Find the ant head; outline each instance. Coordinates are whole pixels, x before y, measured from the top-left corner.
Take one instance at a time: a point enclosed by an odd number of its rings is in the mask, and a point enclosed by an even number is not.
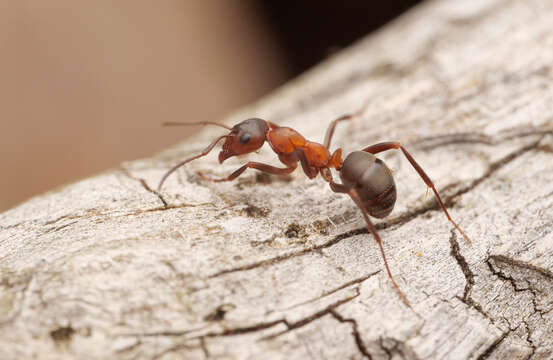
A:
[[[226,140],[220,153],[219,154],[219,162],[222,163],[228,158],[237,155],[247,154],[257,150],[264,144],[269,127],[266,121],[258,118],[252,118],[243,121],[233,127],[229,135],[227,135]]]

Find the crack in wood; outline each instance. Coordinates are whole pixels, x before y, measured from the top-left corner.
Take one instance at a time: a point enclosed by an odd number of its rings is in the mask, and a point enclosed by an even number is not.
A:
[[[133,180],[138,181],[145,190],[157,196],[158,198],[162,203],[164,207],[164,208],[168,208],[168,204],[167,202],[161,194],[157,191],[153,189],[146,183],[145,179],[136,177],[131,174],[129,170],[121,166],[120,170],[124,175]]]
[[[411,143],[408,145],[423,151],[431,151],[441,147],[456,144],[480,144],[490,146],[498,145],[510,140],[531,136],[553,134],[553,128],[545,127],[538,127],[528,128],[515,128],[503,131],[495,136],[491,136],[480,132],[459,132],[451,134],[438,135],[434,135],[427,137],[422,137]],[[553,122],[553,118],[551,118],[545,122]]]
[[[121,354],[130,352],[140,347],[143,343],[138,339],[133,343],[123,347],[116,350],[115,351],[116,354]]]
[[[516,267],[534,271],[547,278],[553,281],[553,271],[531,264],[527,263],[523,261],[513,259],[503,255],[491,255],[488,260],[493,260],[493,261],[505,263]]]
[[[265,330],[280,324],[284,324],[287,329],[271,335],[258,339],[261,341],[268,341],[285,334],[305,326],[329,314],[339,321],[352,324],[353,331],[352,332],[357,346],[361,354],[368,359],[372,359],[362,340],[358,329],[357,322],[353,319],[345,319],[340,314],[335,311],[338,307],[360,296],[359,287],[356,294],[337,301],[320,311],[316,312],[309,316],[295,322],[290,322],[284,318],[269,322],[264,322],[243,327],[232,328],[226,329],[221,332],[211,332],[194,337],[188,338],[187,341],[199,339],[199,348],[201,348],[206,358],[210,356],[205,343],[205,338],[212,338],[234,336],[257,332]],[[152,336],[173,336],[180,337],[196,330],[176,331],[166,331],[151,333],[143,333],[125,334],[125,336],[149,337]],[[185,348],[198,348],[198,346],[192,347],[186,344],[177,344],[165,350],[154,357],[155,360],[163,355]]]
[[[347,323],[351,324],[352,328],[352,334],[354,338],[357,347],[360,353],[366,358],[372,360],[372,356],[369,352],[362,339],[359,329],[358,324],[356,320],[352,318],[345,318],[334,309],[331,309],[329,312],[336,320],[342,323]]]
[[[287,333],[302,327],[324,316],[329,314],[332,310],[360,296],[359,288],[356,288],[356,294],[352,296],[339,300],[331,304],[322,310],[318,311],[307,317],[302,319],[295,322],[290,322],[285,319],[281,320],[287,327],[287,329],[271,335],[263,337],[260,340],[264,341],[273,339]]]
[[[210,205],[215,205],[212,203],[199,203],[195,204],[184,204],[174,205],[170,204],[166,206],[146,209],[137,209],[136,211],[122,214],[121,213],[120,217],[133,216],[152,212],[165,211],[184,208],[193,207],[200,207]]]
[[[168,354],[176,352],[183,349],[189,350],[193,350],[200,349],[204,354],[205,356],[205,350],[204,350],[202,345],[201,340],[199,340],[198,344],[191,345],[187,343],[183,343],[177,344],[165,349],[162,351],[156,354],[150,359],[155,360],[156,360],[161,358]]]
[[[277,311],[285,311],[289,310],[311,303],[333,294],[348,287],[356,284],[360,284],[375,275],[381,272],[383,270],[379,270],[372,273],[368,274],[364,276],[347,282],[341,285],[330,290],[324,291],[320,296],[307,300],[303,302],[292,305],[283,309],[273,310],[266,312],[266,316]]]
[[[381,336],[381,338],[379,338],[379,347],[384,351],[388,358],[388,360],[392,360],[393,356],[392,350],[385,346],[384,344],[384,340]],[[394,342],[394,346],[393,349],[397,347],[397,342]],[[403,355],[402,357],[404,357]]]
[[[210,353],[209,353],[206,341],[204,337],[203,337],[199,339],[200,345],[204,355],[204,358],[207,359],[210,357]]]
[[[419,358],[416,353],[411,351],[408,355],[408,357],[401,347],[406,345],[406,341],[400,341],[393,338],[387,337],[386,338],[380,337],[378,343],[379,346],[384,352],[387,356],[389,360],[393,360],[394,354],[398,354],[402,359],[411,359],[418,360]],[[386,346],[385,342],[392,342],[393,346],[389,347]]]
[[[23,224],[27,223],[27,221],[23,221],[21,222],[20,222],[13,224],[2,226],[0,224],[0,229],[2,230],[6,230],[16,228],[22,225]]]
[[[470,268],[466,260],[463,256],[460,251],[459,243],[457,242],[455,229],[451,229],[451,235],[449,240],[451,249],[450,254],[456,261],[465,277],[466,282],[462,298],[459,300],[466,302],[470,295],[473,286],[475,282],[474,279],[474,274]]]
[[[503,255],[491,255],[486,259],[486,263],[491,273],[499,279],[510,284],[515,293],[526,293],[530,295],[529,301],[531,301],[532,311],[530,315],[521,316],[514,319],[515,324],[512,324],[507,317],[503,316],[503,320],[508,324],[510,331],[515,331],[523,324],[526,328],[527,335],[525,340],[533,351],[526,359],[532,358],[540,347],[546,345],[547,341],[544,343],[542,339],[539,344],[532,340],[532,334],[534,329],[541,329],[539,323],[547,323],[546,314],[553,310],[543,308],[543,302],[546,301],[552,302],[551,292],[548,288],[540,288],[535,284],[543,284],[543,282],[537,280],[540,278],[553,286],[553,273],[549,270],[518,260],[513,259]],[[512,297],[504,299],[507,301],[517,301]],[[533,315],[537,315],[540,319],[535,319],[531,321]]]
[[[208,276],[208,278],[216,278],[223,275],[244,271],[251,270],[256,268],[279,263],[294,257],[297,257],[322,250],[333,246],[337,244],[341,241],[356,235],[366,233],[366,229],[356,229],[336,236],[331,240],[321,244],[304,248],[298,251],[294,251],[276,256],[271,258],[265,259],[259,261],[228,269],[221,270]]]
[[[81,220],[90,220],[94,217],[107,217],[112,219],[120,217],[125,217],[136,216],[148,213],[166,211],[190,207],[201,207],[210,205],[214,206],[214,203],[199,203],[197,204],[185,204],[173,205],[169,204],[167,207],[163,206],[146,209],[138,209],[132,212],[120,213],[116,211],[111,211],[101,212],[95,208],[85,209],[83,214],[77,215],[64,215],[52,220],[46,221],[43,225],[50,225],[66,219],[69,220],[77,220],[68,224],[55,228],[47,229],[43,234],[59,230],[65,227],[73,224]]]
[[[309,316],[295,322],[290,322],[284,318],[268,322],[263,322],[246,326],[226,329],[220,332],[210,332],[197,336],[187,338],[187,340],[199,339],[206,358],[210,355],[204,343],[206,338],[211,338],[241,335],[251,333],[262,331],[281,324],[285,325],[286,330],[261,338],[262,341],[273,339],[284,334],[304,326],[330,313],[340,306],[360,296],[360,291],[357,286],[356,294],[339,300],[331,304],[320,311],[316,312]],[[141,333],[131,333],[121,334],[118,336],[147,337],[182,337],[194,332],[201,331],[207,327],[201,327],[187,330],[161,331]],[[380,272],[380,270],[357,279],[355,279],[327,292],[319,297],[319,299],[329,295],[354,284],[359,284],[364,281]],[[179,344],[166,350],[169,352],[175,351],[183,347]],[[313,299],[308,302],[317,300]]]
[[[475,283],[475,274],[470,268],[467,261],[461,253],[459,244],[456,238],[456,234],[455,229],[451,229],[451,235],[449,240],[451,249],[450,254],[456,261],[462,272],[466,280],[464,291],[462,296],[456,296],[458,299],[468,306],[473,308],[477,311],[484,317],[489,320],[493,324],[495,324],[495,319],[489,314],[485,311],[481,305],[472,298],[471,294],[472,288]]]
[[[530,347],[532,351],[531,352],[525,360],[529,360],[530,359],[534,356],[537,349],[537,347],[534,343],[531,338],[532,336],[532,332],[530,327],[527,322],[523,320],[522,323],[525,325],[527,333],[526,340]]]
[[[170,330],[151,332],[127,333],[122,334],[118,334],[117,336],[132,337],[180,337],[184,336],[193,332],[200,331],[206,328],[206,326],[201,327],[197,328],[182,330]]]
[[[57,218],[45,222],[44,225],[51,225],[56,223],[64,219],[78,219],[82,216],[66,214],[68,215],[63,215]],[[84,212],[87,213],[95,210],[93,209],[85,209]]]
[[[213,331],[203,334],[186,338],[187,341],[191,340],[221,337],[234,336],[258,332],[282,324],[288,328],[291,325],[284,319],[278,319],[270,322],[262,322],[245,326],[224,329],[223,331]],[[126,333],[117,336],[134,337],[178,337],[176,338],[184,337],[189,334],[205,329],[206,327],[183,330],[149,332],[137,333]]]
[[[553,273],[546,269],[520,261],[512,259],[502,255],[492,255],[485,261],[492,274],[505,281],[509,282],[515,292],[528,292],[531,294],[534,313],[539,314],[543,319],[543,315],[549,312],[553,309],[546,309],[540,308],[537,301],[540,292],[545,296],[551,297],[551,294],[544,293],[544,291],[536,288],[529,279],[522,280],[527,284],[524,288],[517,284],[520,280],[506,274],[498,265],[503,264],[507,264],[515,269],[517,268],[532,271],[544,277],[549,280],[553,280]]]
[[[495,350],[505,339],[511,332],[513,330],[508,330],[504,332],[503,332],[501,336],[496,339],[483,353],[478,356],[477,360],[484,360],[489,358]]]
[[[512,152],[499,160],[494,162],[489,165],[487,171],[483,175],[478,178],[471,181],[469,185],[465,187],[460,189],[449,197],[447,197],[444,203],[448,207],[453,205],[453,199],[466,193],[474,189],[479,185],[486,180],[490,178],[498,171],[505,166],[526,153],[533,150],[537,148],[539,144],[542,140],[544,136],[541,136],[539,139],[527,145]],[[438,208],[437,204],[435,207]]]
[[[43,232],[43,234],[46,234],[56,232],[72,225],[78,222],[78,220],[77,220],[70,222],[66,224],[56,227],[48,229]]]
[[[242,327],[230,328],[226,329],[221,332],[209,332],[200,336],[196,337],[191,337],[193,338],[208,337],[206,338],[224,337],[240,335],[257,332],[268,329],[277,325],[282,324],[289,328],[291,325],[284,319],[279,319],[273,321],[267,322],[263,322]]]

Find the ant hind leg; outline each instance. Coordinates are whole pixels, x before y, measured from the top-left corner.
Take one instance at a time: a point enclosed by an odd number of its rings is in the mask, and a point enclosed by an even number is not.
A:
[[[332,179],[332,175],[328,169],[323,169],[321,173],[324,179],[329,182],[329,184],[332,190],[337,193],[347,193],[352,199],[361,211],[366,223],[368,230],[371,232],[379,246],[383,261],[388,275],[397,293],[403,302],[409,307],[411,307],[409,302],[397,284],[390,270],[380,236],[370,219],[361,199],[356,190],[343,184],[337,183]]]
[[[442,200],[433,183],[429,177],[422,168],[405,148],[398,142],[384,142],[369,146],[362,150],[369,153],[374,154],[393,149],[400,149],[404,155],[428,187],[430,187],[434,193],[438,203],[444,213],[448,219],[454,226],[463,236],[467,244],[471,245],[472,242],[468,236],[460,227],[451,217],[442,201]]]
[[[406,297],[401,290],[395,280],[390,270],[380,236],[377,231],[373,224],[370,220],[361,200],[355,189],[351,188],[348,193],[352,199],[356,204],[361,211],[366,222],[367,227],[374,237],[376,241],[379,246],[383,261],[388,275],[397,293],[403,302],[409,307],[411,307],[409,302]]]

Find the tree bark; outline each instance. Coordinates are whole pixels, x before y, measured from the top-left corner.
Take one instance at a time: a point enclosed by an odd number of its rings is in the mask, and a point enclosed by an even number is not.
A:
[[[231,183],[205,183],[194,172],[200,170],[211,176],[226,176],[246,161],[234,158],[219,166],[215,153],[190,163],[168,179],[160,195],[151,190],[171,164],[200,151],[224,129],[208,128],[195,138],[151,158],[124,163],[121,167],[44,194],[0,215],[0,358],[5,359],[182,359],[553,359],[553,2],[546,0],[429,1],[255,104],[227,118],[229,126],[253,115],[296,129],[313,141],[322,141],[327,123],[345,113],[355,113],[353,120],[338,125],[332,148],[343,147],[345,154],[380,141],[401,140],[433,180],[451,214],[474,242],[470,247],[452,227],[419,176],[398,151],[378,154],[393,170],[399,197],[392,215],[376,222],[393,273],[413,308],[403,305],[384,270],[377,244],[367,230],[360,212],[348,197],[332,192],[321,178],[309,181],[300,170],[287,177],[263,176],[251,169]],[[266,148],[251,159],[278,165],[275,154]]]

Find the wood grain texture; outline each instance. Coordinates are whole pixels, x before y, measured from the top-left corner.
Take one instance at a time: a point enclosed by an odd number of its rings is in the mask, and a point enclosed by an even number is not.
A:
[[[434,180],[451,213],[474,241],[469,248],[450,225],[410,164],[395,151],[381,154],[395,174],[399,200],[391,217],[377,222],[393,272],[414,309],[405,308],[386,277],[377,247],[351,199],[332,192],[320,178],[311,182],[299,171],[285,178],[260,176],[251,170],[232,183],[203,183],[194,172],[200,170],[212,176],[225,176],[245,161],[237,158],[217,166],[216,154],[190,164],[168,180],[160,197],[151,191],[168,167],[185,157],[198,152],[223,129],[207,129],[197,137],[152,158],[124,163],[120,167],[42,195],[0,215],[0,359],[98,359],[553,359],[553,2],[546,0],[430,1],[253,105],[225,119],[229,125],[253,115],[296,128],[311,140],[322,140],[327,123],[343,113],[358,113],[350,123],[339,124],[333,144],[347,153],[378,141],[397,140],[403,142]],[[251,158],[277,165],[274,154],[265,149]]]

